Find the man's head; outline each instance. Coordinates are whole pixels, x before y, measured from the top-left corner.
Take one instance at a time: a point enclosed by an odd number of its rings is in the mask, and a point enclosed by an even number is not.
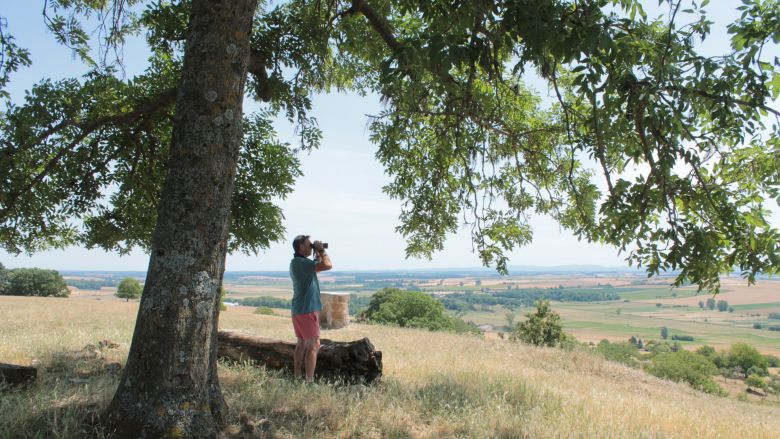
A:
[[[295,253],[305,257],[311,256],[313,249],[311,241],[309,240],[310,236],[308,235],[299,235],[294,238],[293,245],[292,243]]]

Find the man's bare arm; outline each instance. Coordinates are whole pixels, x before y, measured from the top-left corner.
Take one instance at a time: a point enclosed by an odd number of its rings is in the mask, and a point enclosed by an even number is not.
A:
[[[332,264],[330,259],[327,253],[324,250],[320,252],[319,251],[315,267],[316,272],[326,271],[332,269]]]

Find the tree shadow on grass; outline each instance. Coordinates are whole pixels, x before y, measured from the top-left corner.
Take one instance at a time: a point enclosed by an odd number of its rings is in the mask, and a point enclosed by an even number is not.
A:
[[[119,355],[117,344],[104,340],[77,350],[52,351],[33,363],[38,368],[38,376],[35,382],[26,388],[12,391],[0,391],[0,438],[104,438],[110,436],[102,426],[101,415],[116,388],[122,365],[113,358]]]

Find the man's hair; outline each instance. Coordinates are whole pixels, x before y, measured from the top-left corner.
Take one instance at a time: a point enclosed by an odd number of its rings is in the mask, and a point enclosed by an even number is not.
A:
[[[292,243],[293,248],[295,252],[299,252],[299,247],[303,242],[311,236],[309,235],[299,235],[294,238],[294,239]]]

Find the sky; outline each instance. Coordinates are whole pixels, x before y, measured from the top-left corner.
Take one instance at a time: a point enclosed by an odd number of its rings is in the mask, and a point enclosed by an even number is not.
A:
[[[329,243],[329,251],[335,270],[389,270],[473,267],[481,266],[478,256],[473,252],[468,228],[462,228],[447,239],[444,250],[430,260],[405,257],[403,236],[395,232],[402,204],[384,194],[381,188],[391,180],[374,157],[377,148],[368,141],[367,115],[378,113],[381,108],[377,96],[360,97],[351,93],[314,96],[312,114],[316,117],[323,134],[320,149],[299,155],[304,176],[296,181],[293,193],[280,203],[284,213],[287,239],[256,255],[233,254],[227,256],[226,271],[281,271],[287,269],[292,252],[290,241],[296,234],[306,234]],[[17,43],[30,49],[33,65],[12,78],[10,91],[17,100],[37,80],[44,77],[58,78],[78,75],[84,69],[68,50],[57,45],[46,30],[38,7],[31,7],[29,1],[11,0],[0,9],[0,15],[7,18],[9,31],[16,37]],[[533,217],[534,242],[509,254],[510,265],[543,266],[578,265],[628,266],[616,248],[579,241],[549,218]],[[0,263],[9,268],[36,267],[63,270],[144,271],[148,265],[148,255],[138,249],[125,257],[103,251],[72,248],[15,256],[0,250]],[[131,45],[125,48],[125,62],[131,77],[134,68],[142,68],[145,57],[141,48]],[[296,139],[289,125],[281,119],[276,125],[281,139],[295,145]],[[540,81],[529,78],[529,84],[547,97],[548,91]],[[729,20],[726,11],[712,15],[720,25]],[[260,105],[249,100],[245,104],[245,113],[259,109]],[[710,43],[716,46],[729,43],[721,38]],[[773,223],[777,228],[780,224],[776,214]],[[726,4],[726,0],[715,0],[717,4]]]

